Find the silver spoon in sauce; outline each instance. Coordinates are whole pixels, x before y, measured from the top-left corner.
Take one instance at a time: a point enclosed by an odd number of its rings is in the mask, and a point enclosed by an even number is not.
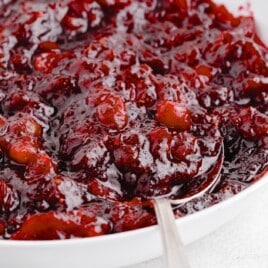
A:
[[[224,157],[224,149],[223,145],[222,145],[217,155],[217,159],[211,168],[204,174],[199,176],[193,180],[193,187],[190,185],[186,188],[191,189],[185,195],[177,199],[171,199],[163,196],[154,198],[154,205],[156,213],[157,220],[159,225],[162,238],[164,254],[165,268],[189,268],[190,266],[186,255],[185,250],[178,231],[176,226],[175,217],[172,209],[172,205],[180,205],[199,197],[200,197],[210,190],[219,178],[222,169]]]

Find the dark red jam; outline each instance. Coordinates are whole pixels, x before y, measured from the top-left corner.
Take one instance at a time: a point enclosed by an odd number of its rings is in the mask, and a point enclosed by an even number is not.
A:
[[[253,17],[235,17],[227,11],[225,7],[216,5],[209,0],[192,0],[190,7],[185,0],[84,0],[46,1],[0,0],[0,237],[4,239],[58,239],[95,236],[145,227],[157,223],[151,198],[161,195],[174,195],[174,187],[178,190],[176,195],[187,192],[195,183],[195,178],[207,171],[216,161],[223,141],[225,157],[221,176],[211,193],[177,208],[176,215],[181,216],[206,208],[236,194],[251,184],[267,171],[268,161],[268,49],[257,37]]]

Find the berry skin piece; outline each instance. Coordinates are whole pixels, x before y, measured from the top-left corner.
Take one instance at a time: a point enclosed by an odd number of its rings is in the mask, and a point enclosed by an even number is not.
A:
[[[72,55],[71,53],[67,52],[63,53],[49,52],[43,52],[45,53],[41,53],[38,57],[35,58],[34,62],[34,66],[36,70],[41,72],[45,74],[47,74],[51,72],[58,66],[60,61],[66,58],[70,58]]]
[[[5,223],[2,221],[0,221],[0,236],[3,236],[5,232]]]
[[[39,48],[40,51],[45,52],[50,52],[54,50],[58,50],[59,49],[59,45],[55,42],[49,41],[45,41],[40,43],[38,48]]]
[[[183,131],[184,130],[189,130],[191,126],[191,115],[189,110],[183,105],[179,103],[171,101],[165,101],[161,102],[157,109],[156,116],[156,120],[169,128],[172,128]]]
[[[52,161],[51,157],[50,157],[46,154],[44,154],[38,153],[33,161],[31,161],[28,165],[27,169],[30,176],[34,178],[35,177],[39,175],[45,175],[50,173],[48,172],[52,172],[52,174],[55,170],[55,166],[53,162]]]
[[[4,180],[0,179],[0,213],[5,212],[11,212],[15,210],[18,206],[20,202],[19,199],[18,193],[17,192],[11,185],[7,184]],[[0,221],[0,230],[1,230],[1,219]],[[1,235],[1,231],[0,231],[0,235]]]
[[[96,179],[91,179],[89,183],[88,184],[88,191],[96,196],[105,198],[107,200],[112,200],[117,201],[122,199],[122,198],[117,191],[106,186],[98,180]]]

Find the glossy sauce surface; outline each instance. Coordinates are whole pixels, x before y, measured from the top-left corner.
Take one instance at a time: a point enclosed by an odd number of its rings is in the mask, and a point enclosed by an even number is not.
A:
[[[193,0],[190,7],[185,0],[160,0],[132,1],[128,0],[42,1],[10,1],[0,1],[0,154],[0,236],[4,239],[58,239],[95,236],[145,227],[156,223],[153,206],[150,199],[160,195],[177,197],[191,191],[200,176],[208,171],[216,162],[223,141],[225,150],[225,160],[221,176],[211,193],[177,208],[176,215],[181,216],[206,208],[238,193],[258,179],[262,173],[267,172],[268,160],[268,50],[258,37],[252,17],[235,17],[223,6],[219,6],[208,0]]]

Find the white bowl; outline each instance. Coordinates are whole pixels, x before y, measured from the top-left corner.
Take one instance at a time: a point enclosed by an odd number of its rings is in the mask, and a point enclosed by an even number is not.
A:
[[[98,237],[80,239],[53,241],[12,241],[0,240],[0,268],[44,268],[51,267],[78,268],[82,267],[103,268],[109,268],[127,266],[160,256],[162,251],[161,246],[160,234],[158,226],[154,226],[141,229]],[[175,220],[179,229],[184,243],[189,244],[215,230],[220,226],[230,220],[242,210],[246,208],[258,195],[259,190],[264,187],[268,188],[268,173],[257,182],[245,190],[233,197],[209,208],[188,216]],[[268,42],[268,34],[265,39],[264,33],[268,31],[268,18],[265,13],[268,9],[268,1],[258,0],[253,0],[252,7],[261,33],[264,41]],[[226,4],[233,9],[244,2],[240,0],[234,1],[235,0],[218,1]]]
[[[109,268],[126,266],[145,261],[160,256],[162,252],[160,234],[158,226],[153,226],[137,230],[97,237],[80,239],[52,241],[0,241],[0,267],[7,268],[45,268],[50,267],[79,268],[83,267],[102,268]],[[176,220],[177,227],[180,231],[183,242],[187,245],[200,238],[212,232],[225,223],[229,221],[241,211],[249,206],[258,196],[259,191],[265,187],[268,189],[268,173],[257,182],[245,190],[231,198],[209,208],[188,216]]]

